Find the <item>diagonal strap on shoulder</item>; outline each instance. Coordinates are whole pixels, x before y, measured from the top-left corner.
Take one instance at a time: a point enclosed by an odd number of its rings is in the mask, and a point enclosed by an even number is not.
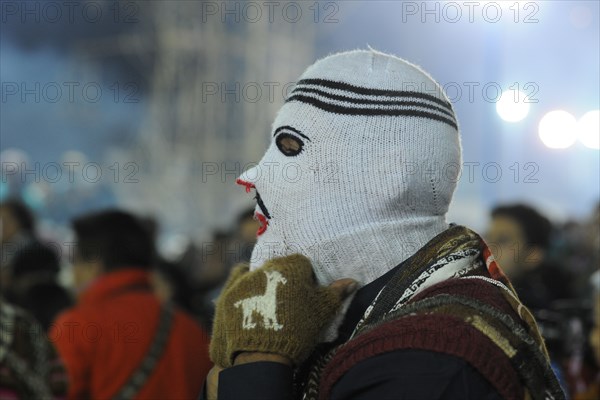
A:
[[[115,400],[120,400],[133,399],[144,385],[154,370],[166,347],[171,329],[174,313],[173,305],[170,303],[164,303],[161,308],[158,327],[149,349],[144,358],[125,384],[121,388],[114,397]]]

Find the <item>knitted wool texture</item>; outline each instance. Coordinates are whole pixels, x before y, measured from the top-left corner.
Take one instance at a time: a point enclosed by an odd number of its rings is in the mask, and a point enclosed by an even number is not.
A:
[[[278,354],[290,359],[295,366],[301,363],[309,354],[315,346],[320,333],[339,308],[342,299],[331,288],[318,286],[315,280],[310,261],[300,254],[271,260],[259,269],[248,273],[244,266],[234,269],[217,303],[210,353],[213,362],[222,367],[232,367],[235,356],[241,352],[264,352]]]
[[[353,278],[361,284],[368,284],[407,258],[447,227],[445,216],[460,172],[461,148],[456,119],[451,105],[438,84],[422,69],[399,58],[371,50],[338,53],[318,61],[303,73],[276,117],[272,130],[272,142],[259,164],[241,175],[238,182],[256,190],[258,196],[257,215],[264,223],[252,255],[251,270],[258,268],[271,258],[297,253],[303,254],[311,260],[318,282],[325,285],[342,278]],[[295,152],[282,152],[282,140],[295,140]]]

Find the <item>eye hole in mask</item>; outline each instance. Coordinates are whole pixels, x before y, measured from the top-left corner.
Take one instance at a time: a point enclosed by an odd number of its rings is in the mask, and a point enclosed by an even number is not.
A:
[[[287,133],[282,133],[277,136],[275,141],[278,148],[284,155],[290,157],[295,156],[301,153],[303,149],[304,143],[303,141],[291,134]]]

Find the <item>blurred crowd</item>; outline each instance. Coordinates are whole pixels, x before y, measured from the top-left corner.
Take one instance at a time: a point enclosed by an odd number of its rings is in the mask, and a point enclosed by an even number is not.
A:
[[[600,332],[597,328],[600,324],[600,281],[600,204],[586,221],[571,221],[561,224],[554,224],[532,207],[520,204],[498,206],[491,211],[491,221],[486,236],[489,245],[504,272],[510,279],[524,305],[532,311],[537,320],[551,356],[554,370],[564,389],[572,398],[589,399],[598,399],[600,355]]]
[[[0,399],[16,398],[63,397],[72,392],[67,372],[75,368],[83,373],[89,368],[105,368],[112,362],[119,364],[119,349],[111,343],[111,357],[97,350],[109,334],[106,330],[97,335],[86,330],[86,343],[79,346],[60,328],[102,327],[108,318],[101,315],[121,316],[123,321],[136,320],[139,337],[140,356],[147,365],[136,370],[138,382],[153,382],[153,367],[180,380],[195,375],[194,385],[179,388],[182,397],[201,389],[202,379],[210,367],[207,351],[215,300],[232,266],[250,260],[258,226],[252,209],[242,212],[230,230],[214,232],[209,243],[190,242],[184,252],[176,258],[167,258],[155,250],[161,221],[116,210],[105,210],[72,220],[73,243],[66,238],[57,244],[38,236],[35,216],[20,200],[9,199],[0,204],[1,243],[0,294],[0,314],[2,334],[0,338]],[[570,399],[598,398],[600,394],[600,203],[586,220],[554,223],[527,204],[500,205],[493,209],[485,238],[500,265],[513,284],[522,301],[536,316],[551,355],[555,371]],[[156,367],[156,355],[172,355],[174,360],[185,360],[183,372],[173,366]],[[127,394],[143,390],[124,376],[111,390]],[[122,357],[130,357],[136,346],[121,340],[127,346]],[[170,332],[177,344],[165,341],[163,331]],[[148,347],[155,350],[154,358],[142,354]],[[72,279],[63,279],[65,269],[71,272]],[[174,390],[160,387],[158,380],[154,390]],[[123,331],[116,330],[127,336],[126,325]]]

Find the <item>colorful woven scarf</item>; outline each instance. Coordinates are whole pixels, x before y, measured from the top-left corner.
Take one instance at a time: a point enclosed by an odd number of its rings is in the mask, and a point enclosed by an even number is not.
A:
[[[323,385],[323,381],[334,382],[346,372],[339,367],[339,361],[352,352],[354,341],[379,329],[388,329],[391,323],[397,323],[409,318],[413,321],[443,319],[457,320],[475,329],[483,335],[506,356],[520,381],[525,399],[564,399],[564,395],[551,368],[547,351],[534,318],[527,308],[522,305],[514,289],[495,261],[488,247],[481,237],[474,232],[462,226],[453,226],[436,237],[399,266],[398,270],[366,310],[349,341],[332,349],[322,346],[310,360],[312,366],[304,379],[301,398],[308,399],[327,398],[332,384]],[[470,291],[464,289],[479,284],[503,294],[495,298],[506,299],[505,309],[485,299],[467,295]]]

